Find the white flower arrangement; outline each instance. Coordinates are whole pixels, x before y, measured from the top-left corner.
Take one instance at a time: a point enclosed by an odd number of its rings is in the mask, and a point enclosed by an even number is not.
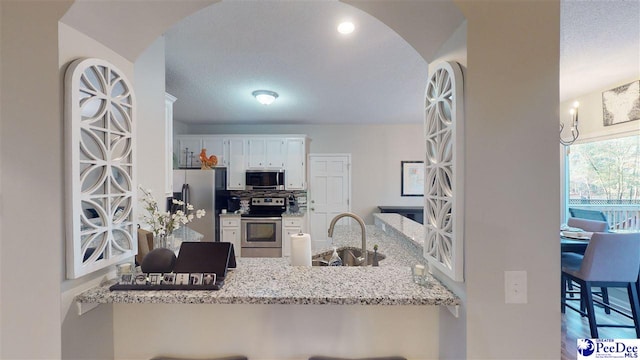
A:
[[[144,195],[141,200],[147,213],[141,216],[141,220],[151,226],[154,236],[168,236],[181,227],[181,225],[185,225],[191,222],[196,218],[198,219],[206,215],[205,209],[194,210],[193,205],[186,203],[182,201],[173,199],[173,204],[183,208],[176,211],[173,215],[169,211],[165,212],[160,212],[157,203],[152,194],[150,189],[145,190],[142,186],[138,186]]]

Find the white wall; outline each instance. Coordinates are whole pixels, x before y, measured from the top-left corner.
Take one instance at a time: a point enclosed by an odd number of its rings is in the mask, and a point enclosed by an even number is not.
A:
[[[99,271],[74,280],[68,280],[64,278],[66,264],[62,255],[60,267],[62,274],[61,280],[62,302],[61,306],[62,328],[62,354],[64,358],[82,358],[88,356],[96,358],[111,358],[113,353],[112,318],[112,312],[110,307],[103,307],[93,312],[90,316],[78,316],[72,299],[79,293],[97,284],[112,268]],[[120,69],[130,82],[134,80],[133,64],[108,48],[76,30],[60,22],[58,27],[59,35],[59,55],[60,77],[61,85],[67,67],[73,60],[83,57],[97,57],[108,61]],[[59,245],[62,252],[64,249],[64,237]],[[62,134],[63,122],[60,122],[58,133]],[[63,173],[61,168],[58,177],[64,177]],[[83,346],[83,344],[96,344],[91,347]],[[134,84],[134,90],[139,97],[137,89]],[[59,146],[63,146],[62,137]],[[89,327],[92,331],[86,331]]]
[[[145,188],[151,188],[160,205],[164,205],[164,140],[165,97],[164,86],[164,38],[159,38],[145,50],[134,64],[93,39],[60,22],[59,30],[60,46],[60,65],[63,70],[69,62],[79,57],[97,57],[109,61],[119,68],[133,83],[137,104],[136,118],[137,122],[137,175],[139,184],[144,184]],[[111,306],[102,306],[82,316],[77,316],[72,301],[76,294],[98,283],[111,269],[106,269],[73,281],[63,280],[62,285],[62,353],[64,358],[113,358],[113,312]],[[84,344],[96,344],[89,347]]]
[[[467,322],[466,311],[466,286],[464,282],[455,282],[434,268],[434,275],[439,279],[450,289],[463,300],[463,304],[459,308],[460,314],[459,318],[455,318],[448,310],[444,308],[440,309],[440,359],[462,359],[466,358],[466,346],[460,346],[466,343],[466,326]],[[440,48],[434,59],[429,63],[429,73],[431,77],[433,70],[440,62],[451,61],[455,61],[461,65],[463,73],[463,79],[466,79],[467,67],[467,25],[465,21]]]
[[[3,189],[2,184],[3,172],[1,150],[0,153],[0,230],[3,226],[3,214],[2,216],[4,206],[2,206],[3,202]],[[1,285],[2,273],[2,253],[3,233],[4,232],[0,231],[0,283]],[[2,316],[3,310],[0,306],[0,348],[2,348],[3,330],[3,320]],[[2,68],[0,63],[0,104],[4,103],[3,102],[2,91]],[[3,7],[0,3],[0,44],[2,41],[2,33],[3,27],[1,26],[2,22],[2,11]],[[2,149],[2,116],[3,112],[0,110],[0,149]],[[0,300],[3,299],[2,286],[0,286]],[[4,47],[0,46],[0,59],[2,59],[3,48]],[[2,355],[2,351],[0,350],[0,357]]]
[[[179,305],[161,304],[117,304],[115,308],[115,359],[148,359],[159,355],[192,358],[206,358],[242,354],[253,360],[305,360],[314,355],[319,355],[355,358],[379,356],[401,355],[414,360],[438,359],[438,309],[432,306],[286,305],[224,305],[190,304]]]
[[[0,106],[1,120],[0,162],[2,166],[0,183],[2,198],[2,226],[0,230],[2,241],[0,315],[1,320],[0,358],[7,359],[59,358],[61,353],[60,304],[60,288],[64,213],[60,210],[63,203],[62,100],[60,77],[58,69],[58,21],[70,4],[64,1],[40,2],[2,1],[0,17],[2,58],[0,66],[2,96]]]
[[[558,1],[521,1],[515,2],[457,1],[467,20],[466,120],[465,213],[466,345],[468,359],[556,359],[560,357],[560,257],[558,231],[560,225],[558,140],[559,70],[559,37],[560,10]],[[504,304],[504,271],[523,270],[528,273],[528,304]]]
[[[423,197],[401,197],[401,160],[424,160],[424,141],[422,141],[422,124],[364,125],[344,125],[189,125],[188,132],[195,134],[307,134],[310,138],[310,153],[352,153],[352,211],[364,217],[366,223],[373,224],[373,212],[379,212],[378,205],[405,206],[423,206]]]
[[[160,37],[145,50],[136,61],[134,65],[135,79],[135,88],[138,106],[137,149],[137,175],[138,183],[151,190],[161,209],[164,209],[165,183],[165,158],[165,76],[164,37]]]
[[[570,124],[571,118],[568,112],[572,107],[574,101],[580,102],[579,111],[579,126],[580,136],[578,142],[583,142],[593,138],[612,137],[619,136],[623,134],[629,135],[640,132],[640,121],[634,121],[617,124],[609,126],[604,126],[603,121],[603,115],[602,94],[603,92],[614,88],[640,79],[640,65],[638,71],[638,76],[618,83],[614,83],[598,90],[572,99],[561,103],[559,108],[560,120],[565,123],[564,138],[568,139],[570,134]]]

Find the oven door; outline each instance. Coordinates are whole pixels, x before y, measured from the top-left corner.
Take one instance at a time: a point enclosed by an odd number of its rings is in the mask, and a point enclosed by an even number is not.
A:
[[[272,218],[243,218],[241,221],[241,248],[282,248],[281,225],[281,217],[274,217]]]

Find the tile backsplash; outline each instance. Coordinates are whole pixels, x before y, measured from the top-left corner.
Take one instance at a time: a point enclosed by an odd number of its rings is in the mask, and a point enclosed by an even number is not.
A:
[[[271,190],[272,191],[264,190],[238,190],[236,191],[229,191],[229,194],[233,196],[237,196],[243,199],[249,199],[253,197],[283,197],[287,198],[292,193],[296,198],[301,197],[307,197],[307,191],[293,191]]]
[[[229,191],[229,196],[237,196],[244,201],[245,199],[249,200],[253,197],[281,197],[288,198],[291,194],[296,198],[298,206],[300,211],[306,211],[307,201],[307,192],[299,190],[295,191],[291,191],[273,190],[269,191],[257,190],[253,190],[249,191],[245,190],[240,190],[236,191]]]

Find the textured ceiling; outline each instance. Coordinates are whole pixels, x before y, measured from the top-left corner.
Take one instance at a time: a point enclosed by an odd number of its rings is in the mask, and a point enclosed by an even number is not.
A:
[[[640,79],[640,0],[591,1],[577,0],[565,0],[561,2],[560,79],[560,100],[564,101],[632,79]]]
[[[422,121],[422,100],[427,74],[427,62],[397,34],[375,18],[349,5],[335,1],[269,1],[265,2],[223,1],[202,10],[173,27],[165,36],[166,42],[167,91],[179,99],[174,106],[175,120],[191,123],[250,123],[289,124],[312,123],[417,123]],[[258,88],[276,91],[281,96],[270,106],[259,105],[250,93]],[[335,31],[338,23],[348,18],[356,24],[356,31],[347,37]]]
[[[423,121],[422,101],[428,64],[417,52],[392,30],[372,16],[344,3],[330,0],[314,1],[246,1],[226,0],[205,8],[175,25],[166,34],[167,91],[178,97],[174,110],[175,119],[187,123],[266,123],[270,124],[385,123],[419,123]],[[560,100],[564,101],[627,80],[640,77],[640,0],[591,1],[577,0],[561,0]],[[435,11],[426,15],[441,14],[439,29],[447,18],[454,24],[460,24],[460,17],[442,6],[452,6],[451,2],[419,2],[414,4],[422,14],[429,5]],[[268,107],[259,104],[250,96],[256,88],[277,91],[281,97]],[[349,37],[342,36],[335,31],[338,22],[348,18],[356,23],[356,31]],[[435,50],[449,35],[440,32],[441,40],[433,41]],[[432,36],[435,32],[418,32]],[[412,34],[410,27],[404,36]],[[375,7],[376,2],[365,3]]]

